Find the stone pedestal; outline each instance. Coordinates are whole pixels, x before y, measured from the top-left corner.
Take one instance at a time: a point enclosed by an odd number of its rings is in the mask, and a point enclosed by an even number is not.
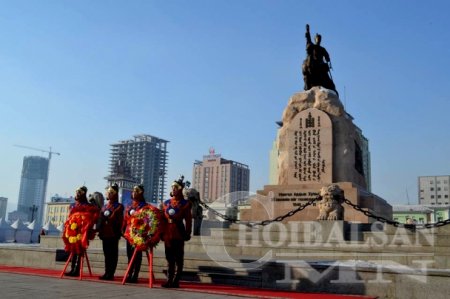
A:
[[[272,219],[283,215],[318,196],[319,191],[323,184],[319,183],[306,183],[295,185],[266,185],[263,190],[257,192],[258,196],[251,201],[251,209],[240,210],[240,220],[260,221],[268,219]],[[379,197],[350,182],[343,182],[341,183],[336,183],[344,192],[346,199],[372,213],[389,219],[392,217],[392,208],[386,201]],[[285,218],[283,222],[286,223],[290,221],[315,221],[319,215],[319,210],[315,203],[290,217]],[[348,205],[343,204],[344,209],[344,221],[352,222],[369,223],[374,222],[376,219],[371,218],[356,210]]]
[[[293,95],[284,111],[282,119],[283,125],[279,130],[277,144],[279,154],[278,161],[278,185],[288,185],[309,182],[315,182],[323,184],[330,184],[336,182],[352,182],[367,190],[369,171],[368,150],[367,141],[358,127],[353,124],[352,118],[344,109],[340,101],[334,92],[320,88],[315,87],[308,91],[297,93]]]
[[[314,87],[310,90],[294,94],[291,98],[282,116],[282,125],[278,133],[277,143],[278,155],[278,185],[266,185],[263,190],[258,191],[258,197],[251,202],[251,209],[241,210],[240,219],[252,221],[271,219],[285,214],[313,198],[317,197],[321,188],[331,184],[337,184],[344,192],[345,198],[376,215],[390,219],[392,215],[392,207],[384,200],[370,192],[370,163],[368,141],[357,126],[353,124],[353,119],[345,110],[337,95],[332,91],[318,87]],[[318,208],[314,204],[283,221],[307,221],[316,220],[319,214]],[[347,205],[343,205],[345,209],[344,216],[345,221],[368,223],[375,221]]]

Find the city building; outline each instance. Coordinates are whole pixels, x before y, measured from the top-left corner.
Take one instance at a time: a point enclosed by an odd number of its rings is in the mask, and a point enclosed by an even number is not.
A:
[[[66,220],[68,216],[70,205],[75,202],[74,197],[65,198],[57,195],[54,195],[51,199],[51,201],[47,203],[46,211],[45,224],[50,223],[56,227],[63,225]]]
[[[45,194],[48,176],[49,159],[38,156],[26,156],[23,161],[23,165],[21,178],[17,211],[27,215],[23,221],[31,222],[35,220],[35,227],[39,227],[42,225],[43,211],[45,200]]]
[[[434,223],[445,220],[450,218],[450,205],[393,205],[393,220],[402,223],[406,223],[410,222],[419,224]]]
[[[6,217],[7,205],[8,199],[4,197],[0,197],[0,218],[4,220],[6,220],[5,217]]]
[[[201,199],[206,202],[211,202],[220,197],[233,192],[240,191],[249,191],[250,174],[250,170],[248,166],[244,164],[222,158],[220,154],[215,154],[215,150],[211,148],[208,155],[203,156],[203,161],[195,161],[193,168],[193,180],[192,185],[200,194]]]
[[[135,135],[133,139],[121,141],[111,145],[110,176],[106,178],[109,182],[113,181],[116,173],[116,168],[120,160],[126,161],[126,164],[130,171],[130,181],[139,183],[143,185],[145,190],[144,195],[147,201],[155,204],[164,198],[165,192],[166,177],[168,157],[167,145],[168,141],[154,136],[144,135]]]
[[[132,176],[130,167],[126,159],[126,152],[119,152],[117,157],[111,170],[111,174],[105,178],[107,181],[109,186],[116,184],[119,186],[119,202],[128,207],[131,203],[131,195],[133,187],[138,183],[138,180]]]
[[[420,176],[418,179],[418,192],[419,204],[424,205],[449,205],[450,202],[449,197],[450,193],[449,189],[450,175],[445,175],[443,176]]]

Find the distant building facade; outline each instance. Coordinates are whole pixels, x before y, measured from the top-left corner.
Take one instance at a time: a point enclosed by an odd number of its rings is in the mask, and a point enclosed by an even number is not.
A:
[[[57,227],[62,225],[67,220],[70,204],[74,203],[75,201],[74,197],[67,198],[56,195],[51,197],[51,201],[46,204],[46,211],[45,224],[50,223]]]
[[[6,217],[7,205],[8,199],[4,197],[0,197],[0,218],[3,218],[1,219],[6,220],[5,217]]]
[[[249,167],[245,164],[222,158],[220,154],[215,154],[214,149],[210,149],[209,155],[205,155],[202,161],[195,161],[193,168],[193,180],[192,185],[200,194],[201,199],[206,202],[210,202],[229,193],[239,191],[249,191],[250,173]]]
[[[165,191],[166,177],[168,157],[167,146],[168,141],[160,138],[149,135],[135,135],[133,139],[121,141],[111,145],[110,174],[106,179],[110,182],[114,181],[114,177],[117,173],[116,170],[119,160],[124,160],[130,171],[130,183],[136,182],[144,185],[145,190],[144,195],[147,201],[155,204],[164,197]]]
[[[109,186],[116,184],[119,186],[119,202],[123,204],[127,207],[131,204],[131,195],[133,187],[140,182],[132,176],[131,168],[126,158],[127,157],[125,152],[119,152],[117,158],[114,162],[114,164],[111,169],[111,174],[105,178],[107,181]]]
[[[48,158],[37,156],[24,156],[21,178],[17,211],[26,214],[27,216],[25,220],[30,222],[34,220],[36,221],[35,227],[42,226],[43,211],[45,200],[45,190],[48,178],[48,172],[49,162]]]
[[[443,176],[420,176],[418,179],[418,192],[419,204],[424,205],[449,205],[450,203],[449,197],[450,193],[449,186],[450,188],[450,175],[445,175]]]
[[[450,205],[393,205],[393,220],[402,223],[408,223],[408,222],[420,224],[433,223],[446,220],[450,218]]]

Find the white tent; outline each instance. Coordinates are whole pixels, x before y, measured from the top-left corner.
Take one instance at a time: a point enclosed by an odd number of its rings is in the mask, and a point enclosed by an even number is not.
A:
[[[64,223],[62,223],[57,227],[57,231],[58,230],[61,232],[63,232],[64,228]]]
[[[48,236],[49,235],[58,235],[62,232],[57,227],[50,222],[47,222],[42,228]]]
[[[12,225],[11,223],[11,228],[15,229],[16,231],[19,227],[21,222],[20,223],[20,219],[17,219]]]
[[[14,231],[14,237],[12,241],[19,243],[29,243],[31,239],[31,235],[32,231],[18,219],[10,226]]]
[[[32,221],[34,222],[32,222],[29,224],[28,224],[27,228],[33,231],[35,227],[35,220]]]

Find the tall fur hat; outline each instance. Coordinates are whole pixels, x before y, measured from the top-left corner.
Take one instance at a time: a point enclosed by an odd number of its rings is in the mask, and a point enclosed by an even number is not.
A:
[[[76,189],[78,190],[75,191],[81,191],[85,193],[83,194],[86,194],[88,189],[87,188],[86,186],[82,186]]]
[[[178,180],[174,180],[172,184],[172,186],[177,185],[181,187],[182,190],[185,186],[184,177],[185,176],[181,175]]]

